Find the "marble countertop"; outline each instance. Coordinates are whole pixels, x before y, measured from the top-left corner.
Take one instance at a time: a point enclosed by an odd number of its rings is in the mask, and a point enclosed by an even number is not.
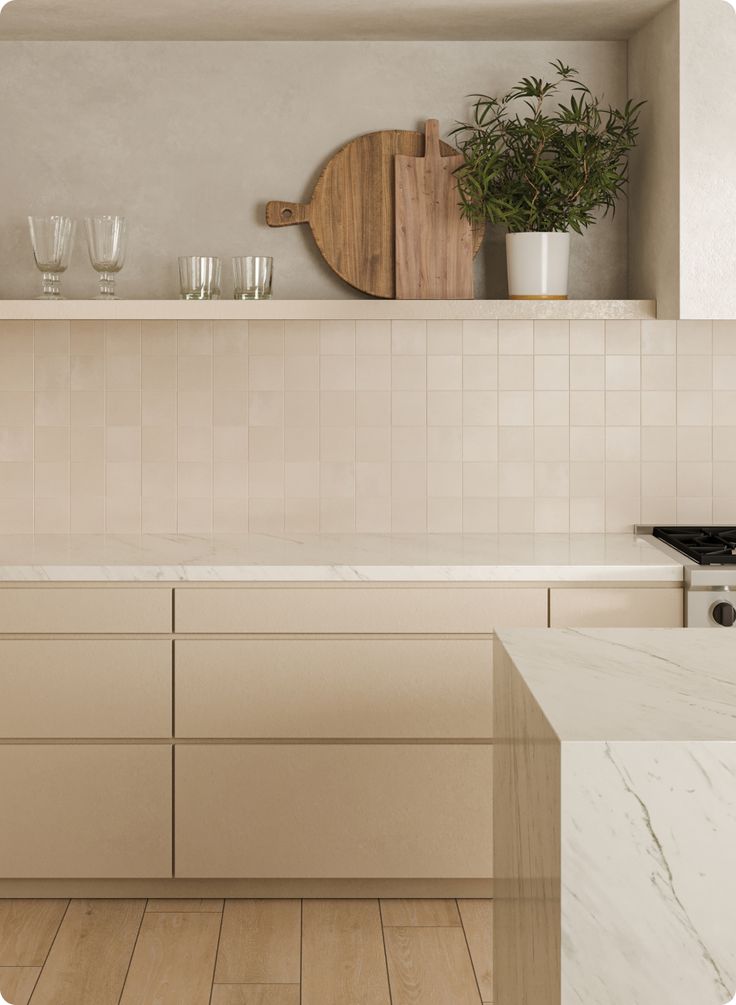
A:
[[[0,581],[298,581],[513,582],[682,582],[683,566],[643,540],[630,535],[376,535],[244,535],[236,536],[158,535],[136,536],[114,535],[0,536]]]
[[[498,637],[559,739],[565,741],[663,741],[736,740],[736,633],[711,629],[631,629],[565,630],[501,630]]]

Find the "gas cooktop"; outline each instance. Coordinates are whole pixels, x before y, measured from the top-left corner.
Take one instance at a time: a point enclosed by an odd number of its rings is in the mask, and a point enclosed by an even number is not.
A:
[[[702,566],[711,566],[736,565],[736,527],[655,527],[652,532],[654,536]]]

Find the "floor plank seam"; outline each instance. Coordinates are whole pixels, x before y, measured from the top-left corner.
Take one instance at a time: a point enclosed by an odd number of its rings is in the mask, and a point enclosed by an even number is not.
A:
[[[304,926],[304,899],[300,897],[300,933],[299,952],[300,956],[299,963],[299,1005],[303,1005],[303,948]]]
[[[212,1001],[215,985],[215,978],[217,970],[218,961],[222,932],[226,903],[226,899],[223,899],[222,906],[222,910],[220,913],[220,921],[216,950],[214,956],[211,985],[209,999],[209,1005],[212,1005]]]
[[[118,1005],[122,1000],[125,988],[141,930],[146,914],[146,910],[148,905],[149,899],[147,898],[144,903],[135,939],[133,943],[124,978],[122,982],[118,998]]]
[[[386,971],[386,975],[389,998],[389,1005],[393,1005],[393,998],[388,960],[388,953],[386,945],[385,932],[385,927],[383,920],[383,910],[381,900],[381,898],[378,898],[379,915],[381,923],[381,933]]]
[[[66,906],[55,932],[41,966],[29,998],[29,1005],[32,1001],[47,962],[65,919],[73,900],[69,898],[66,903]]]
[[[484,1005],[482,998],[482,993],[480,985],[480,979],[476,967],[476,963],[470,948],[470,944],[463,917],[457,898],[455,901],[460,919],[463,935],[467,949],[474,977],[478,992],[478,998],[481,1005]]]

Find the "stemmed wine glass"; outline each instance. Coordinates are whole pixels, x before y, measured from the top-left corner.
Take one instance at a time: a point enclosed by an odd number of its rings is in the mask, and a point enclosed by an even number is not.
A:
[[[43,274],[42,295],[37,299],[63,300],[60,291],[60,276],[68,267],[73,246],[76,227],[75,221],[66,216],[53,216],[43,217],[29,216],[28,221],[36,266]]]
[[[127,228],[126,218],[120,216],[100,216],[85,219],[85,224],[89,254],[92,266],[99,274],[99,294],[95,299],[107,300],[118,299],[115,294],[115,275],[122,269],[125,260]]]

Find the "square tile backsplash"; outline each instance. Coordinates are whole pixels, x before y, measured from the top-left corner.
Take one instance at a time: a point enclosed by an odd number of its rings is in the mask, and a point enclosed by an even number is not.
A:
[[[346,322],[0,321],[0,532],[4,533],[481,532],[620,532],[640,523],[736,522],[736,322]]]

